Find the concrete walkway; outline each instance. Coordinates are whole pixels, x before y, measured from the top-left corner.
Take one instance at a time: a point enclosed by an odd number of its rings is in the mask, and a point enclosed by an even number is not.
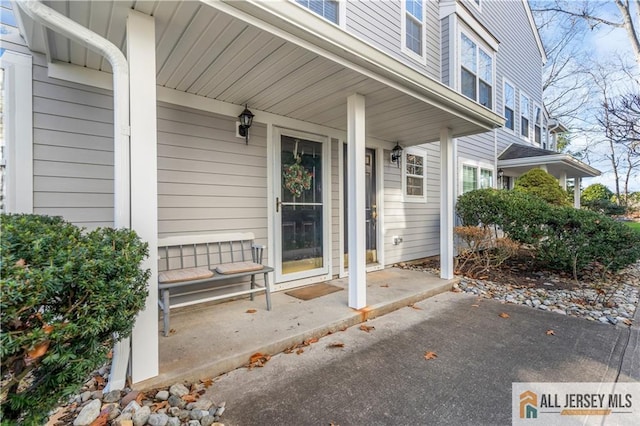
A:
[[[366,332],[357,327],[333,334],[306,348],[303,354],[281,354],[274,357],[262,368],[236,370],[219,378],[206,393],[216,402],[226,401],[226,410],[221,420],[227,425],[330,425],[511,425],[512,406],[511,387],[513,382],[636,382],[640,380],[639,313],[632,328],[607,325],[520,306],[449,292],[367,322],[373,329]],[[437,358],[425,360],[425,351],[435,351]],[[508,313],[508,318],[499,317],[500,313]]]
[[[429,273],[391,268],[367,274],[367,309],[355,310],[348,307],[347,279],[332,280],[330,284],[341,286],[343,290],[305,302],[280,292],[272,294],[273,310],[267,312],[263,296],[259,294],[253,302],[247,299],[215,304],[204,304],[171,310],[171,328],[176,332],[167,337],[160,336],[160,375],[153,379],[136,384],[136,388],[147,389],[184,381],[192,381],[216,376],[247,364],[251,355],[258,352],[265,354],[276,354],[307,339],[325,335],[406,306],[451,289],[455,280],[443,280]],[[246,312],[255,309],[255,314]]]

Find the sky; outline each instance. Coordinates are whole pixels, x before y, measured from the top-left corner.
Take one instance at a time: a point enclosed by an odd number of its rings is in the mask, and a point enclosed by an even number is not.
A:
[[[627,62],[634,63],[634,58],[628,35],[624,29],[602,25],[598,25],[595,29],[586,31],[583,37],[573,42],[578,44],[577,47],[597,61],[602,62],[609,60],[613,60],[618,56],[625,58]],[[583,180],[583,188],[594,183],[602,183],[614,191],[615,185],[615,179],[609,161],[602,159],[604,153],[603,149],[592,149],[589,158],[590,164],[603,172],[601,176]],[[617,21],[621,20],[619,12],[612,0],[592,2],[589,3],[597,4],[599,14],[605,13],[607,18]],[[572,135],[572,143],[568,150],[574,152],[579,151],[590,142],[584,135],[574,131]],[[584,111],[585,121],[593,120],[593,113],[598,109],[598,98],[592,98],[593,104]],[[640,191],[640,170],[636,170],[630,182],[630,191]],[[613,86],[621,91],[628,91],[631,86],[631,80],[627,78]],[[584,123],[577,121],[565,123],[572,129]],[[613,68],[609,82],[613,82],[615,74],[620,71]],[[584,1],[575,0],[572,4],[580,6]],[[640,78],[640,71],[635,63],[635,72]],[[544,31],[540,34],[544,39],[545,35]]]

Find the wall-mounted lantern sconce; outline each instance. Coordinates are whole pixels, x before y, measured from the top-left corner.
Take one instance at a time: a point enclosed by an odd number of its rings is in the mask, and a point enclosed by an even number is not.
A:
[[[402,156],[402,147],[399,146],[398,142],[397,142],[395,147],[392,149],[391,154],[391,163],[395,163],[399,169],[400,165]]]
[[[504,176],[504,172],[503,169],[498,169],[497,173],[498,179],[502,180],[503,176]]]
[[[249,111],[246,104],[245,109],[238,117],[240,124],[238,130],[239,135],[245,138],[246,144],[248,144],[249,128],[251,127],[254,115],[250,110]]]

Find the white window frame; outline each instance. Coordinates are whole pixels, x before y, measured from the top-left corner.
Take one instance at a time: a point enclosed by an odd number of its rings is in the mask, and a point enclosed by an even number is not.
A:
[[[427,154],[425,150],[411,147],[403,150],[401,166],[402,168],[402,188],[403,198],[405,202],[425,203],[427,200],[427,189],[426,185],[427,177]],[[413,155],[422,157],[423,163],[423,173],[422,178],[423,188],[421,196],[407,194],[407,177],[420,177],[420,176],[407,173],[407,155]]]
[[[408,16],[415,20],[417,19],[407,11],[406,4],[406,0],[401,0],[401,51],[414,60],[415,60],[422,64],[426,63],[426,0],[420,0],[422,4],[421,33],[421,40],[422,50],[421,54],[418,54],[407,46],[406,40],[407,32],[406,34],[407,29],[406,20]]]
[[[496,58],[495,51],[489,48],[476,37],[469,32],[464,30],[460,30],[458,36],[457,41],[459,48],[457,49],[458,53],[457,62],[456,80],[458,83],[458,92],[470,99],[490,110],[495,110],[496,106]],[[475,58],[476,60],[476,71],[471,73],[475,76],[475,89],[476,99],[470,98],[463,94],[462,89],[462,77],[461,77],[463,65],[462,56],[462,37],[463,35],[474,43],[476,52]],[[492,81],[490,85],[491,89],[491,107],[486,107],[479,102],[480,96],[480,54],[481,51],[491,58],[491,77]]]
[[[483,170],[491,172],[492,181],[489,188],[496,188],[496,174],[495,167],[491,164],[485,161],[479,160],[473,160],[466,158],[461,158],[459,164],[459,171],[458,194],[462,196],[464,188],[464,166],[474,168],[477,185],[476,189],[483,189],[481,177],[482,175],[481,171]]]
[[[338,22],[334,22],[328,19],[324,16],[312,10],[307,6],[302,4],[295,0],[289,0],[303,9],[324,20],[343,29],[347,28],[346,27],[346,0],[322,0],[325,1],[333,1],[338,4],[338,14],[337,18]]]
[[[513,104],[511,109],[513,110],[513,129],[507,127],[505,122],[504,130],[511,133],[515,133],[517,128],[517,109],[518,99],[516,87],[509,79],[503,78],[503,114],[506,120],[506,111],[507,106],[506,99],[506,84],[513,88]]]
[[[33,213],[33,113],[32,78],[32,56],[6,50],[0,58],[0,67],[4,69],[4,96],[3,115],[5,150],[4,157],[6,162],[5,179],[6,198],[4,201],[5,211],[9,213]]]
[[[532,106],[531,99],[524,91],[520,91],[520,97],[519,109],[520,113],[518,117],[519,117],[520,126],[520,137],[528,141],[533,141],[532,134],[532,120],[531,113],[532,115],[531,106]],[[527,118],[528,122],[527,134],[526,137],[523,133],[522,119],[523,117]],[[527,107],[528,111],[527,111],[525,116],[522,110],[522,103],[524,99],[527,99]]]
[[[533,135],[532,142],[539,145],[539,147],[543,147],[544,136],[543,132],[544,126],[543,127],[544,119],[544,115],[543,117],[544,112],[542,108],[539,103],[534,103],[533,106],[532,116],[533,120],[532,128],[533,130]],[[536,134],[536,124],[540,129],[540,140],[539,142],[535,140]],[[540,111],[539,122],[536,122],[536,111],[538,108]]]

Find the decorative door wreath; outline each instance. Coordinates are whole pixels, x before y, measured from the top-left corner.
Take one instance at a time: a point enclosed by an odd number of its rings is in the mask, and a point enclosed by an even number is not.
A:
[[[301,163],[303,153],[298,155],[298,144],[299,140],[296,139],[293,157],[295,161],[293,164],[287,165],[284,168],[283,173],[284,187],[295,197],[300,197],[303,191],[311,189],[311,182],[313,177],[313,173],[308,171]]]

